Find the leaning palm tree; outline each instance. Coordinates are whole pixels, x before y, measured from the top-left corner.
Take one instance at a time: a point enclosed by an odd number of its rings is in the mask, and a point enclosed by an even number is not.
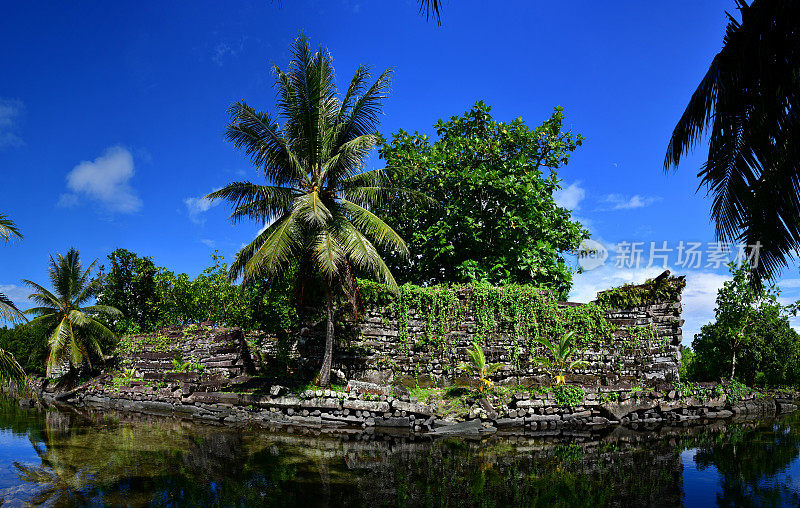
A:
[[[232,278],[243,275],[245,280],[278,276],[291,267],[303,267],[324,283],[327,321],[325,350],[320,376],[320,385],[329,385],[333,350],[335,297],[345,288],[353,288],[355,272],[372,274],[395,291],[397,284],[375,246],[390,249],[404,256],[408,255],[406,244],[393,229],[371,211],[371,207],[387,199],[417,197],[414,193],[392,187],[383,170],[364,171],[365,159],[375,146],[381,103],[389,89],[391,70],[386,70],[370,85],[370,72],[364,65],[358,68],[342,98],[336,92],[331,54],[323,47],[312,53],[307,39],[301,35],[292,45],[293,58],[286,73],[275,66],[279,114],[277,118],[239,101],[230,108],[231,121],[227,128],[227,138],[249,155],[252,163],[264,172],[269,185],[260,185],[249,182],[236,182],[208,195],[208,199],[226,199],[233,206],[232,221],[252,219],[268,225],[251,243],[240,250],[230,270]]]
[[[31,280],[22,280],[36,292],[27,297],[39,305],[25,312],[37,316],[31,323],[41,322],[47,325],[50,335],[48,343],[50,349],[47,361],[47,372],[49,376],[54,368],[68,361],[71,368],[80,365],[85,361],[91,368],[91,358],[93,354],[102,357],[102,352],[98,339],[103,338],[113,338],[115,334],[95,318],[102,316],[120,316],[121,312],[114,307],[101,305],[83,306],[94,298],[100,290],[102,278],[91,278],[91,271],[97,261],[92,262],[87,269],[83,269],[77,249],[71,248],[64,256],[50,257],[49,275],[54,293]]]
[[[707,134],[708,138],[708,155],[698,174],[701,184],[713,198],[711,216],[716,224],[716,235],[719,240],[761,246],[754,272],[756,281],[772,276],[791,259],[800,247],[800,93],[800,30],[796,27],[800,14],[800,0],[755,0],[749,5],[743,0],[736,0],[742,22],[730,15],[722,49],[716,56],[691,98],[671,137],[664,164],[665,170],[679,165],[683,156]]]

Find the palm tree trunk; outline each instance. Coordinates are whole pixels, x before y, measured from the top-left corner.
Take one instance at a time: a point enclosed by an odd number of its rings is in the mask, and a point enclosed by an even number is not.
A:
[[[325,350],[322,367],[320,373],[320,385],[326,387],[330,385],[330,377],[332,362],[332,357],[334,334],[334,326],[333,319],[334,315],[333,306],[333,300],[330,283],[327,283],[326,288],[327,310],[327,317],[326,340]]]

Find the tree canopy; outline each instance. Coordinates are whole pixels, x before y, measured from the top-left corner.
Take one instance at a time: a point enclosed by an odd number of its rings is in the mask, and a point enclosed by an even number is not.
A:
[[[565,253],[577,248],[581,240],[589,236],[587,230],[573,219],[569,210],[556,204],[553,193],[560,189],[557,169],[568,163],[571,153],[583,143],[583,137],[563,129],[563,110],[557,107],[549,119],[531,130],[520,117],[509,123],[493,120],[489,106],[481,101],[462,115],[435,124],[438,139],[433,141],[426,135],[401,130],[380,148],[380,155],[386,162],[388,175],[397,186],[418,190],[433,199],[434,203],[412,204],[402,202],[386,203],[378,209],[409,246],[410,261],[389,255],[387,263],[400,282],[410,282],[421,285],[482,280],[494,283],[528,283],[551,289],[564,299],[571,286],[572,270],[565,260]]]
[[[734,378],[749,385],[774,386],[792,385],[800,382],[800,336],[791,326],[788,319],[789,311],[778,302],[778,289],[774,286],[754,286],[751,281],[752,273],[746,265],[731,268],[733,279],[725,283],[718,293],[715,312],[715,321],[703,326],[692,342],[695,355],[690,365],[688,374],[695,379],[712,381],[724,377]]]

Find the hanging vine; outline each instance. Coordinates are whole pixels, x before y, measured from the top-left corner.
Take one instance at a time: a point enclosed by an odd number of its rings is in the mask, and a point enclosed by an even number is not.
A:
[[[422,346],[439,352],[444,357],[455,357],[455,346],[452,334],[453,328],[473,324],[475,328],[475,340],[482,345],[507,335],[505,352],[509,361],[518,367],[522,352],[531,354],[537,347],[539,338],[543,335],[553,338],[574,329],[577,343],[582,349],[608,344],[613,336],[614,326],[606,319],[604,310],[596,304],[572,305],[556,302],[551,292],[526,285],[493,286],[487,283],[477,283],[469,285],[446,285],[423,287],[407,284],[400,287],[397,294],[393,294],[384,286],[370,281],[360,281],[359,285],[365,305],[386,309],[395,313],[398,326],[398,337],[406,352],[413,346]],[[420,319],[425,323],[423,334],[411,333],[411,322]],[[412,336],[417,337],[417,344],[409,344]],[[474,322],[469,321],[470,314]]]

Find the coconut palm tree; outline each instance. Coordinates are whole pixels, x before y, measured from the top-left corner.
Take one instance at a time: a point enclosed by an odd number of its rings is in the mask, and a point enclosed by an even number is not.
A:
[[[231,276],[249,279],[278,276],[291,268],[301,267],[321,280],[325,290],[327,324],[325,350],[320,376],[320,385],[329,385],[334,333],[333,325],[335,298],[344,288],[353,288],[354,272],[369,273],[396,291],[395,280],[376,248],[387,248],[407,257],[406,245],[396,232],[369,209],[376,204],[388,199],[421,197],[412,192],[392,187],[383,170],[364,171],[365,158],[376,145],[381,104],[389,89],[391,73],[387,68],[370,86],[370,71],[365,65],[358,68],[343,97],[337,95],[331,54],[322,47],[312,53],[307,38],[300,36],[292,44],[293,57],[287,73],[274,66],[278,96],[278,117],[239,102],[230,107],[231,121],[227,128],[227,138],[248,155],[255,166],[263,171],[268,185],[237,181],[207,196],[207,199],[225,199],[233,206],[232,221],[252,219],[268,226],[251,243],[240,250],[230,270]]]
[[[97,261],[92,262],[87,269],[83,269],[77,249],[71,248],[64,256],[50,257],[49,275],[54,293],[29,279],[22,281],[35,291],[28,298],[40,306],[25,311],[29,315],[37,316],[31,323],[43,322],[47,325],[50,335],[48,342],[50,350],[47,361],[47,374],[65,361],[69,361],[70,367],[80,366],[85,360],[91,368],[92,354],[102,357],[99,338],[114,338],[113,332],[95,318],[102,315],[111,316],[121,316],[121,312],[114,307],[101,305],[83,306],[97,295],[102,283],[102,278],[91,278],[91,271]]]
[[[708,155],[699,172],[700,184],[713,197],[711,215],[716,224],[716,236],[721,240],[761,246],[754,272],[757,281],[773,275],[791,259],[800,245],[800,93],[800,30],[796,27],[800,14],[800,0],[755,0],[748,5],[744,0],[737,0],[741,22],[730,15],[722,49],[716,56],[691,98],[671,137],[664,164],[665,170],[679,165],[683,156],[707,134],[708,140]]]

